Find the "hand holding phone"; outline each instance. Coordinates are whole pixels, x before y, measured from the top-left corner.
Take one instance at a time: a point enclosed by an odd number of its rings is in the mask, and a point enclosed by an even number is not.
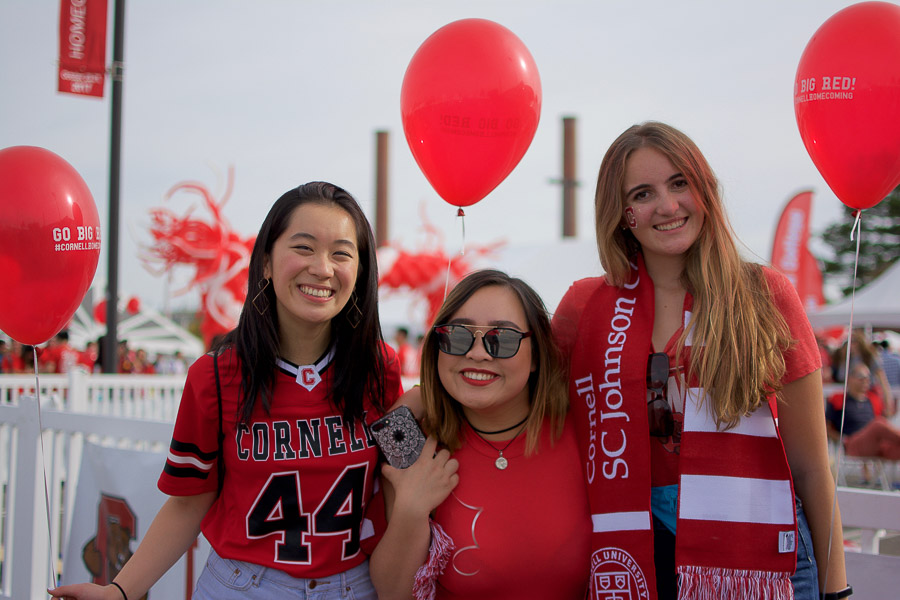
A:
[[[415,462],[422,450],[426,439],[413,414],[407,406],[400,406],[381,417],[370,425],[370,430],[377,444],[390,465],[399,469],[404,469],[410,466]]]

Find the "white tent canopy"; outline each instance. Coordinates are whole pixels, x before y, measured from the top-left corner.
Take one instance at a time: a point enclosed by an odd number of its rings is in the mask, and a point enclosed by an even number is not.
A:
[[[854,327],[890,328],[900,330],[900,261],[897,261],[876,279],[857,292],[852,302],[853,320]],[[814,329],[849,325],[851,312],[851,299],[848,298],[839,303],[825,306],[821,310],[807,314]]]
[[[143,307],[137,312],[132,314],[120,308],[117,329],[118,339],[127,341],[131,349],[144,349],[152,357],[162,354],[172,355],[179,350],[187,360],[192,361],[203,354],[205,350],[203,341],[155,310]],[[82,348],[90,341],[97,340],[106,333],[106,326],[95,321],[92,314],[91,296],[89,295],[78,309],[68,327],[69,341],[77,348]]]

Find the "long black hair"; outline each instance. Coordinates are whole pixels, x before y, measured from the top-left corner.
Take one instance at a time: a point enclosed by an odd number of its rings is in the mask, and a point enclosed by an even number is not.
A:
[[[299,206],[309,203],[337,206],[349,214],[355,224],[359,257],[359,268],[354,291],[358,313],[352,299],[331,322],[332,341],[335,347],[333,384],[329,401],[341,412],[348,428],[363,417],[363,399],[367,393],[377,408],[383,410],[385,360],[382,351],[383,340],[378,310],[377,282],[378,278],[374,237],[369,223],[355,199],[343,189],[327,182],[310,182],[284,193],[273,205],[260,228],[250,259],[248,279],[248,293],[236,328],[225,336],[216,351],[234,350],[241,362],[241,392],[238,410],[238,421],[248,424],[257,401],[261,401],[266,412],[270,413],[280,343],[274,286],[269,285],[262,290],[263,298],[256,298],[265,279],[264,269],[274,243],[285,231],[292,215]],[[267,304],[269,308],[262,313],[258,308]]]

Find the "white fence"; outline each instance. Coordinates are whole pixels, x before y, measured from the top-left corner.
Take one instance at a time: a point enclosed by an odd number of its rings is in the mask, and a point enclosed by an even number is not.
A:
[[[45,591],[61,568],[67,533],[70,529],[82,446],[86,439],[98,444],[160,453],[160,469],[171,437],[185,376],[91,375],[77,370],[67,375],[41,375],[40,380],[40,412],[36,401],[34,376],[0,374],[0,500],[2,507],[0,518],[0,600],[47,598]],[[49,512],[45,499],[49,495]]]
[[[880,491],[854,488],[838,487],[838,497],[845,533],[855,530],[863,531],[861,552],[845,552],[845,556],[848,582],[854,587],[854,598],[879,600],[898,597],[900,586],[900,556],[883,554],[879,554],[880,544],[888,532],[900,532],[900,491]]]
[[[185,377],[179,376],[90,375],[78,370],[68,375],[43,375],[40,379],[40,412],[35,396],[34,376],[0,374],[0,568],[0,600],[29,600],[47,597],[45,591],[61,568],[63,551],[74,515],[73,507],[83,441],[159,453],[161,466],[169,443]],[[861,553],[847,553],[848,578],[857,590],[857,598],[883,598],[895,593],[900,581],[900,557],[876,554],[885,531],[900,532],[900,493],[841,487],[839,491],[842,516],[849,532],[867,531]],[[46,508],[44,483],[46,479],[51,509]]]

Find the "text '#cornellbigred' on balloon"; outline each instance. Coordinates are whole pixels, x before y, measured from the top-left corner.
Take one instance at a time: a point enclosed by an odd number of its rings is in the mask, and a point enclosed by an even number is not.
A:
[[[537,68],[531,54],[520,39],[507,28],[486,19],[463,19],[441,27],[424,41],[411,59],[404,76],[401,92],[401,115],[406,139],[417,164],[438,195],[452,206],[465,207],[479,202],[505,179],[520,161],[532,141],[540,118],[541,86]]]
[[[813,162],[838,199],[851,208],[866,209],[876,205],[900,184],[900,48],[900,6],[884,2],[863,2],[848,7],[836,13],[822,24],[809,41],[800,59],[794,83],[794,107],[801,138]]]
[[[67,326],[92,282],[99,259],[101,236],[98,212],[88,186],[74,168],[61,157],[46,149],[30,146],[15,146],[0,150],[0,291],[0,330],[23,344],[36,345],[45,342]]]

